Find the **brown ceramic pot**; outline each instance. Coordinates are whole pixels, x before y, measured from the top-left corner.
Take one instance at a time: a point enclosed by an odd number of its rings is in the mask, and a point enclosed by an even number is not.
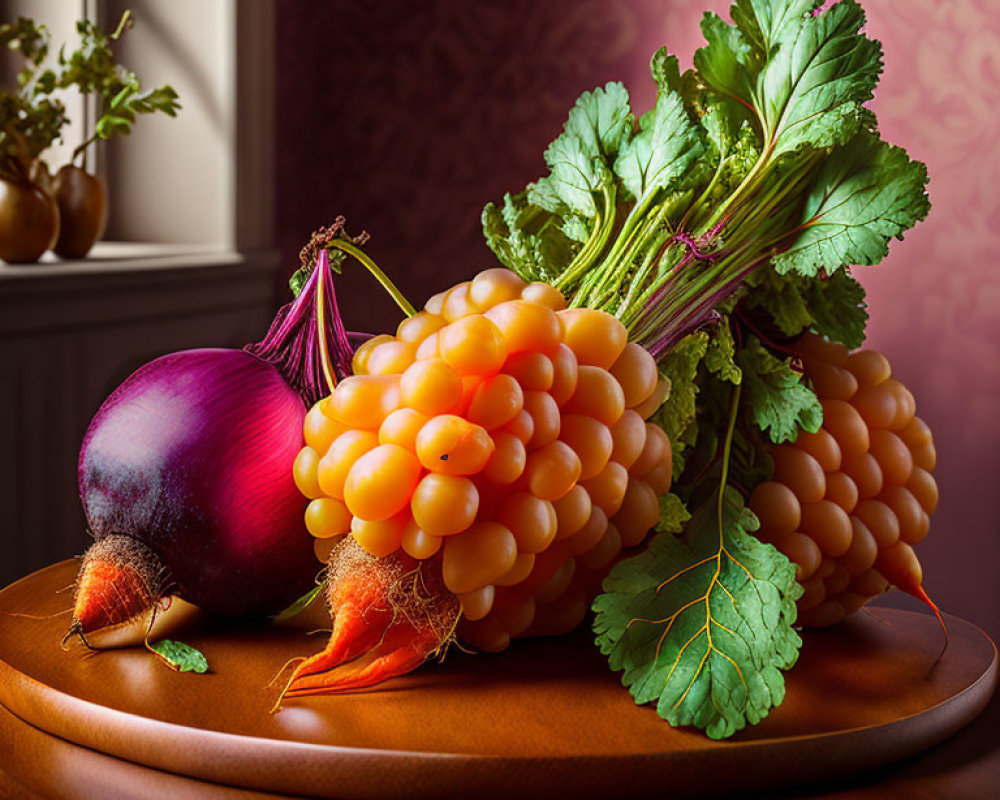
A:
[[[54,250],[60,257],[73,259],[84,258],[95,243],[103,235],[107,220],[107,195],[103,181],[80,168],[72,165],[65,165],[58,171],[53,182],[53,191],[59,209],[60,231]]]
[[[54,199],[40,188],[26,179],[14,180],[0,179],[0,259],[12,263],[28,263],[37,261],[46,250],[50,249],[57,240],[60,226],[59,210]]]

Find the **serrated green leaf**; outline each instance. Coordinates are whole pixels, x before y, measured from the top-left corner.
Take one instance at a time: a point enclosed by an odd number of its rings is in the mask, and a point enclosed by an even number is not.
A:
[[[693,441],[689,429],[693,427],[697,409],[696,404],[698,389],[696,380],[699,366],[707,351],[709,338],[706,332],[697,332],[686,336],[660,359],[660,373],[670,381],[670,391],[660,410],[653,415],[652,420],[664,429],[673,446],[674,476],[678,476],[683,466],[683,449]]]
[[[578,216],[569,216],[565,220],[562,226],[563,233],[570,239],[583,244],[589,239],[591,233],[591,229],[584,220],[584,219]]]
[[[708,45],[695,52],[694,59],[695,67],[709,86],[724,95],[738,98],[748,103],[753,91],[754,79],[760,67],[761,60],[755,58],[750,45],[737,27],[728,24],[714,12],[705,12],[700,27]]]
[[[822,14],[802,18],[798,25],[786,24],[780,31],[781,36],[774,55],[759,74],[756,94],[761,99],[757,106],[773,146],[774,156],[796,151],[805,145],[818,149],[845,143],[859,130],[863,118],[861,105],[870,100],[882,69],[881,44],[858,33],[865,21],[864,12],[851,0],[844,0]]]
[[[491,203],[484,208],[482,216],[484,235],[489,246],[503,265],[516,272],[527,280],[551,280],[568,265],[581,245],[563,231],[560,218],[541,208],[528,203],[525,193],[517,195],[505,195],[503,205],[499,208]]]
[[[781,273],[796,271],[805,275],[815,275],[821,270],[832,272],[844,265],[874,265],[886,257],[890,239],[902,237],[903,233],[927,215],[930,205],[925,189],[927,181],[926,166],[920,162],[911,160],[903,149],[886,144],[871,133],[863,132],[825,161],[811,187],[801,214],[800,232],[788,248],[773,259],[774,268]]]
[[[623,147],[614,163],[614,170],[631,196],[637,200],[652,191],[673,191],[681,186],[690,168],[695,165],[704,150],[696,128],[689,119],[680,93],[665,84],[660,84],[655,107],[641,117],[639,132]]]
[[[200,674],[206,673],[209,669],[209,664],[206,658],[201,652],[187,644],[173,640],[166,639],[148,644],[149,648],[173,669],[179,672],[192,672]]]
[[[747,295],[746,302],[750,307],[763,309],[773,319],[780,330],[788,337],[796,336],[808,328],[814,320],[804,296],[806,284],[817,278],[809,278],[793,273],[783,275],[778,273],[769,265],[755,271],[747,281],[751,288]]]
[[[696,52],[695,63],[710,87],[755,108],[773,159],[808,146],[815,150],[845,143],[858,131],[867,117],[862,105],[870,99],[882,68],[880,44],[859,33],[865,21],[863,10],[852,0],[844,0],[818,16],[809,13],[817,4],[807,0],[742,0],[733,7],[734,26],[730,26],[714,14],[706,14],[702,25],[708,46]]]
[[[786,336],[792,337],[809,330],[846,345],[850,349],[856,349],[864,343],[868,316],[864,288],[852,277],[847,268],[838,270],[828,277],[808,277],[795,273],[780,274],[767,267],[754,276],[754,287],[746,300],[752,307],[765,309]]]
[[[845,268],[837,271],[824,280],[810,282],[807,294],[807,300],[813,319],[810,329],[832,341],[840,342],[852,350],[860,347],[865,341],[868,316],[865,289]]]
[[[823,4],[824,0],[736,0],[731,9],[731,18],[742,33],[746,41],[756,53],[761,62],[787,37],[793,33],[812,12]]]
[[[653,78],[660,90],[671,90],[683,94],[682,87],[682,77],[680,72],[679,61],[676,56],[670,55],[666,47],[661,47],[654,53],[650,63],[650,71]]]
[[[632,120],[628,93],[623,84],[612,82],[605,86],[582,94],[570,112],[562,134],[551,143],[544,156],[551,173],[528,188],[528,201],[554,214],[561,215],[572,212],[592,219],[598,212],[594,196],[611,180],[610,164],[631,134]]]
[[[801,375],[793,370],[787,360],[780,360],[767,351],[756,338],[751,337],[738,353],[737,360],[742,369],[752,417],[755,423],[762,432],[767,433],[774,443],[793,442],[797,437],[800,429],[815,433],[822,424],[822,407],[814,392],[803,383]]]
[[[740,384],[742,380],[742,372],[740,368],[735,362],[736,348],[729,322],[728,317],[724,317],[720,323],[716,326],[709,341],[705,356],[705,364],[709,372],[734,385]]]
[[[667,493],[659,497],[659,519],[654,528],[657,532],[672,533],[680,533],[691,516],[684,503],[678,496],[672,493]]]
[[[757,528],[757,520],[744,506],[738,491],[727,487],[719,504],[717,494],[696,511],[681,538],[669,533],[657,534],[643,553],[619,563],[604,581],[604,593],[594,601],[596,641],[613,669],[623,671],[622,679],[639,705],[655,701],[658,713],[672,725],[694,725],[716,739],[728,737],[748,724],[756,724],[784,699],[784,680],[781,672],[795,664],[801,640],[793,628],[796,614],[795,601],[801,593],[792,563],[774,548],[755,539],[749,532]]]

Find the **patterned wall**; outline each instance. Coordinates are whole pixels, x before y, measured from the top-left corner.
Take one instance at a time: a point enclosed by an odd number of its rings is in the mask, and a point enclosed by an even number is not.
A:
[[[478,217],[483,204],[543,173],[541,155],[579,92],[610,79],[624,80],[638,108],[648,107],[654,94],[647,70],[648,56],[663,43],[687,61],[700,40],[698,21],[705,7],[722,12],[728,4],[717,0],[438,0],[434,2],[278,0],[279,238],[290,267],[308,231],[340,212],[373,235],[370,250],[416,302],[490,262],[480,236]],[[884,41],[887,67],[875,105],[886,136],[929,164],[934,212],[879,266],[857,272],[871,295],[870,342],[891,357],[896,374],[915,390],[920,411],[937,433],[942,500],[930,538],[920,547],[928,589],[946,609],[1000,631],[1000,522],[995,507],[995,476],[1000,474],[1000,424],[997,420],[1000,368],[1000,238],[995,230],[1000,208],[1000,30],[995,0],[867,0],[870,34]],[[391,305],[359,274],[345,277],[348,322],[358,328],[385,329],[397,320]]]

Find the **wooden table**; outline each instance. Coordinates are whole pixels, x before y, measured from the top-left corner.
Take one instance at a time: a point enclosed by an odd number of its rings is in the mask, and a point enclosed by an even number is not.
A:
[[[1000,784],[1000,709],[996,702],[961,735],[921,757],[912,757],[952,736],[988,705],[998,678],[994,643],[975,627],[951,617],[951,645],[939,661],[940,635],[929,616],[885,609],[859,615],[833,630],[807,632],[799,664],[789,673],[786,702],[761,724],[723,742],[711,742],[695,731],[671,729],[649,709],[636,707],[585,635],[521,642],[500,657],[452,653],[443,665],[432,665],[371,693],[293,701],[277,716],[266,713],[276,691],[265,687],[287,658],[316,651],[321,643],[300,633],[269,628],[218,628],[188,638],[211,659],[213,673],[202,676],[173,674],[144,651],[89,653],[59,650],[67,619],[29,620],[8,613],[54,614],[69,605],[68,595],[55,592],[72,582],[75,564],[65,561],[0,591],[0,649],[0,766],[9,776],[0,786],[11,798],[167,797],[175,798],[356,797],[542,797],[557,791],[566,796],[711,796],[753,788],[770,796],[984,798]],[[873,770],[879,771],[830,788],[833,777]]]

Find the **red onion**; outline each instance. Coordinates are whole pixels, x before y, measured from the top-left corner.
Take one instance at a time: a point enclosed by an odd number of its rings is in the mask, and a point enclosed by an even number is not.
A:
[[[203,349],[178,352],[154,360],[137,370],[102,405],[85,434],[78,465],[79,488],[88,524],[97,542],[86,554],[78,583],[72,633],[84,633],[128,621],[149,610],[160,597],[174,594],[210,612],[228,615],[260,615],[278,611],[308,590],[318,572],[311,538],[303,523],[306,500],[294,485],[291,466],[302,445],[302,426],[307,407],[329,392],[329,384],[349,373],[352,349],[338,312],[326,249],[317,251],[316,267],[296,300],[279,310],[264,341],[241,350]],[[341,220],[326,234],[340,235]]]

